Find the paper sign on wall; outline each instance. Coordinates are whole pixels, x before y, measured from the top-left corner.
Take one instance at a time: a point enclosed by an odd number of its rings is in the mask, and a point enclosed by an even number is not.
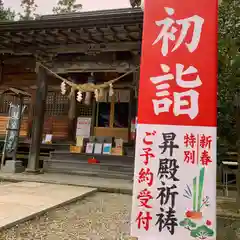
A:
[[[89,138],[90,137],[91,127],[91,120],[92,120],[91,118],[79,117],[78,116],[77,121],[76,136],[80,136],[85,138]]]

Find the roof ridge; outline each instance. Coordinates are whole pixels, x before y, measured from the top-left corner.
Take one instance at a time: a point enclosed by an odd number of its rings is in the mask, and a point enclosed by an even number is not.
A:
[[[55,14],[42,15],[39,19],[41,20],[54,19],[65,18],[80,17],[84,17],[102,15],[117,15],[129,13],[135,13],[142,12],[141,8],[120,8],[116,9],[109,9],[101,10],[83,11],[71,13]]]

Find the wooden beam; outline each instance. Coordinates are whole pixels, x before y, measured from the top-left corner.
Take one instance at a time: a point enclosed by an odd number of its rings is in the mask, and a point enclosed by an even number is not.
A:
[[[40,51],[44,51],[44,53],[59,54],[83,53],[84,53],[88,52],[86,51],[101,52],[111,52],[124,51],[141,50],[141,41],[131,41],[129,42],[125,41],[127,42],[122,42],[104,43],[72,44],[50,45],[46,45],[42,46],[40,45],[24,47],[24,46],[13,47],[9,46],[4,49],[0,49],[0,55],[1,53],[16,54],[20,55],[22,54],[27,55],[25,54],[30,55],[35,53],[39,50]]]
[[[55,37],[58,41],[63,42],[67,44],[68,42],[68,37],[59,30],[57,29],[53,29],[55,30],[48,31],[48,34],[50,34]]]
[[[6,54],[21,55],[19,56],[26,55],[32,55],[33,53],[33,51],[29,51],[33,49],[32,47],[25,49],[27,48],[23,48],[21,47],[15,48],[13,45],[12,47],[8,45],[5,47],[3,48],[5,49],[0,49],[0,54]],[[34,49],[36,49],[35,47]]]
[[[8,54],[12,54],[14,50],[15,48],[16,50],[16,45],[19,45],[17,46],[21,45],[19,43],[12,41],[6,39],[8,38],[1,36],[0,37],[0,41],[1,39],[0,46],[0,47],[4,49],[0,49],[0,54],[2,53],[6,54],[10,53]],[[20,46],[21,48],[22,47],[24,46]]]
[[[37,82],[36,99],[34,109],[33,125],[32,130],[32,135],[30,151],[28,163],[28,167],[25,172],[32,173],[39,173],[39,163],[40,147],[42,139],[43,128],[44,120],[44,115],[46,102],[47,90],[47,75],[46,71],[43,67],[39,66],[38,68],[37,75]]]
[[[35,50],[34,55],[37,60],[37,61],[44,62],[44,63],[49,61],[49,59],[50,61],[53,55],[49,53],[48,53],[46,49],[41,49],[37,48],[39,49]]]
[[[91,27],[93,28],[83,28],[83,31],[88,34],[88,38],[96,43],[107,42],[109,41],[104,41],[104,35],[99,31],[98,30],[96,27]]]
[[[135,31],[130,31],[126,26],[122,25],[123,26],[119,26],[118,30],[119,29],[118,35],[123,36],[125,35],[126,37],[126,39],[134,41],[141,40],[139,39],[138,39],[132,36],[132,35],[137,33],[138,35],[139,33],[138,31],[134,32]]]
[[[89,39],[89,35],[88,33],[86,34],[83,30],[79,30],[71,29],[72,28],[65,30],[62,31],[67,35],[69,36],[73,39],[74,38],[78,41],[74,43],[78,43],[87,44],[91,43],[95,43],[97,42],[91,39]]]
[[[89,33],[86,29],[82,28],[79,30],[74,30],[80,35],[81,39],[82,39],[87,42],[91,43],[95,43],[95,44],[97,43],[92,37],[90,33],[90,31]]]
[[[126,31],[131,40],[134,41],[141,40],[142,36],[142,32],[138,27],[137,29],[133,31],[131,29],[130,30],[128,26],[124,26],[124,28]]]
[[[35,71],[35,64],[36,58],[34,58],[34,55],[26,57],[28,56],[24,55],[15,55],[17,56],[12,55],[12,57],[9,56],[5,58],[4,56],[2,59],[2,60],[6,66],[6,68],[5,70],[9,73],[19,73],[23,72],[23,73],[27,72],[31,72],[33,68]],[[48,58],[49,62],[50,61],[52,60]]]
[[[61,74],[65,74],[73,72],[86,72],[90,71],[103,72],[105,71],[110,72],[126,72],[132,70],[134,70],[138,65],[137,63],[133,63],[130,61],[121,61],[109,62],[83,61],[79,61],[77,62],[59,62],[53,63],[51,70],[56,73]]]
[[[34,31],[31,31],[27,33],[30,35],[27,35],[22,32],[18,32],[13,34],[9,32],[4,35],[6,36],[0,36],[0,38],[5,39],[3,42],[4,42],[6,46],[4,47],[12,50],[13,53],[15,49],[22,49],[20,48],[26,49],[27,47],[27,49],[35,44],[36,45],[41,48],[44,48],[47,44],[48,46],[47,40],[45,40],[41,41],[35,38]],[[10,46],[8,46],[8,44],[13,44]]]
[[[83,43],[85,43],[84,40],[81,39],[79,35],[80,34],[77,34],[74,30],[70,29],[66,29],[68,30],[62,30],[63,33],[71,37],[71,39],[76,39],[76,42]]]
[[[0,46],[0,47],[4,49],[9,48],[8,42],[7,44],[6,41],[1,41]],[[0,51],[1,51],[1,50],[0,49]]]
[[[93,39],[98,41],[99,42],[106,43],[110,42],[109,38],[106,38],[110,36],[108,35],[103,31],[100,30],[102,29],[95,27],[92,28],[88,29],[88,31],[91,35]],[[110,34],[111,40],[112,41],[114,41],[114,37]]]
[[[55,37],[48,35],[46,30],[40,30],[42,31],[38,31],[38,35],[42,36],[42,37],[48,41],[48,42],[55,43],[56,41]]]
[[[67,32],[62,30],[59,30],[59,34],[62,36],[66,36],[65,37],[67,40],[67,42],[72,43],[77,43],[78,42],[78,38],[75,37],[71,35]]]
[[[42,44],[45,48],[45,45],[51,44],[55,44],[56,42],[56,40],[52,37],[47,35],[43,35],[42,32],[43,31],[37,31],[31,30],[33,31],[30,31],[26,37],[26,40],[28,35],[29,37],[30,42],[32,41],[34,43],[36,42]]]
[[[125,51],[140,50],[141,48],[141,41],[137,41],[133,42],[122,42],[103,44],[74,44],[55,46],[50,46],[47,48],[46,48],[48,52],[61,54],[65,53],[85,53],[85,52],[90,50],[95,51],[106,52]]]
[[[9,41],[15,44],[16,44],[16,46],[22,45],[20,46],[25,47],[29,45],[29,41],[28,43],[24,38],[19,36],[16,34],[14,34],[9,32],[4,35],[7,36],[8,40]]]
[[[113,34],[116,40],[118,41],[122,41],[122,39],[117,36],[117,31],[116,31],[111,27],[109,26],[106,28],[108,32],[109,31],[112,35]]]
[[[0,36],[0,38],[5,40],[8,41],[15,42],[16,43],[20,43],[21,42],[21,38],[17,36],[14,36],[10,33],[12,32],[9,32],[5,33],[6,34]]]
[[[65,36],[59,35],[61,34],[57,35],[57,34],[59,31],[58,29],[54,29],[52,30],[43,30],[39,31],[39,35],[43,38],[41,39],[46,39],[49,43],[49,45],[62,44],[67,44],[67,40]]]

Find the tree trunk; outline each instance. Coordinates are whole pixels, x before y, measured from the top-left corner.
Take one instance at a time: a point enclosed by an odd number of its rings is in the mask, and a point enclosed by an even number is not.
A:
[[[237,190],[237,203],[238,211],[240,211],[240,108],[237,108],[236,112],[237,112],[236,122],[237,130],[237,134],[238,140],[236,146],[237,144],[238,160],[238,168],[236,176]]]

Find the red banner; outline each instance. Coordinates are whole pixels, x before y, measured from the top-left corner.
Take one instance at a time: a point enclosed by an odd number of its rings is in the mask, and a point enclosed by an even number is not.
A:
[[[152,124],[182,125],[195,126],[216,126],[217,103],[216,99],[217,85],[217,1],[201,0],[203,1],[195,1],[189,0],[182,2],[178,0],[153,0],[149,1],[145,1],[144,20],[140,84],[139,95],[139,109],[138,113],[139,123]]]

